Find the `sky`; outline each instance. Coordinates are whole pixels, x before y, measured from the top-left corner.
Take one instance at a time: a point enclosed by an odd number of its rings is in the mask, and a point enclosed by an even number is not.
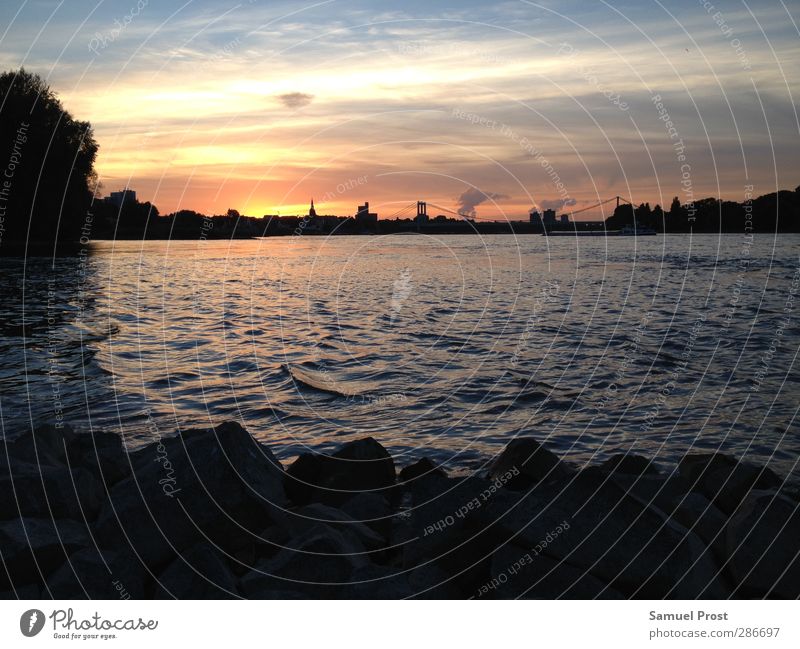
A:
[[[313,196],[318,213],[348,215],[365,201],[385,219],[420,199],[428,202],[428,214],[459,212],[480,219],[522,219],[532,207],[576,212],[618,194],[631,201],[668,205],[676,194],[682,202],[712,196],[741,201],[751,184],[756,195],[800,186],[800,123],[796,106],[800,85],[800,7],[797,3],[712,1],[566,2],[381,1],[151,0],[3,0],[0,4],[0,70],[24,68],[45,77],[74,117],[92,122],[100,148],[96,165],[105,193],[128,186],[165,213],[187,208],[213,215],[232,208],[249,215],[304,213]],[[598,218],[600,210],[588,209],[575,218]]]

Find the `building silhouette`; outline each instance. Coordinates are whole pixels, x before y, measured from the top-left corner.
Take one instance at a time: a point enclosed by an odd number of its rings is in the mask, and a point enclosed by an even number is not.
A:
[[[365,205],[359,205],[354,219],[361,225],[368,226],[373,226],[377,225],[378,215],[375,213],[369,211],[369,202],[365,202]]]
[[[120,208],[124,204],[128,202],[137,202],[136,193],[134,190],[128,189],[126,189],[110,193],[108,197],[103,200],[108,203]]]

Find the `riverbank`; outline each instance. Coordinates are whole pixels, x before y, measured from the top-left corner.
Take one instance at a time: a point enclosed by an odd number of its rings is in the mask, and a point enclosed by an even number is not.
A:
[[[577,470],[530,437],[514,439],[486,470],[466,478],[454,478],[425,458],[401,469],[379,443],[369,437],[346,444],[329,457],[306,452],[285,468],[238,423],[226,422],[215,429],[186,431],[128,454],[116,434],[75,434],[70,428],[44,427],[0,446],[0,488],[4,495],[0,512],[0,544],[6,569],[0,576],[0,598],[382,598],[679,598],[796,598],[800,593],[800,517],[797,492],[772,471],[719,454],[687,455],[673,473],[658,472],[645,457],[620,455],[600,465]]]

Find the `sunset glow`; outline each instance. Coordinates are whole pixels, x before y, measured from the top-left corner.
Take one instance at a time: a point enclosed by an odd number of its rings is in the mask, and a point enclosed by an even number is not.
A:
[[[597,5],[590,15],[575,3],[557,9],[528,2],[439,4],[435,12],[416,2],[400,10],[388,4],[323,2],[300,8],[279,3],[148,3],[115,34],[119,11],[79,2],[53,5],[51,19],[32,46],[26,24],[42,22],[40,5],[27,5],[15,16],[0,8],[6,26],[0,63],[6,69],[22,66],[46,77],[70,111],[92,122],[101,148],[97,165],[106,192],[129,185],[165,212],[186,208],[217,214],[231,207],[251,215],[303,213],[314,196],[325,213],[352,214],[357,204],[369,199],[384,217],[393,202],[423,200],[457,210],[459,196],[470,187],[501,197],[481,204],[478,218],[524,218],[529,207],[569,198],[576,209],[615,194],[663,204],[680,192],[681,173],[651,97],[661,95],[692,159],[694,195],[741,199],[743,183],[751,182],[760,194],[795,185],[797,116],[790,90],[798,84],[796,32],[780,5],[760,8],[757,22],[746,7],[733,6],[724,14],[724,26],[689,2],[668,10]],[[531,143],[557,172],[560,189],[522,142]],[[359,176],[368,180],[354,189],[336,190]],[[737,126],[746,119],[749,130],[737,134]],[[79,24],[73,15],[89,16]]]

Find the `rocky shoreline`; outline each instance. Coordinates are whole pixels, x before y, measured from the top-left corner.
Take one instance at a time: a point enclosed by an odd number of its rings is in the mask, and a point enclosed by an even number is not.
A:
[[[800,516],[798,493],[774,472],[721,454],[689,454],[672,473],[659,472],[647,458],[630,455],[578,470],[529,437],[516,438],[480,475],[454,478],[425,458],[399,470],[388,452],[372,437],[350,442],[331,455],[305,453],[286,467],[236,422],[228,422],[211,429],[188,430],[129,453],[114,434],[77,434],[68,427],[45,426],[0,445],[0,548],[4,568],[0,573],[0,598],[181,598],[337,598],[360,599],[440,598],[508,599],[513,598],[619,599],[626,598],[797,598],[800,594]]]

